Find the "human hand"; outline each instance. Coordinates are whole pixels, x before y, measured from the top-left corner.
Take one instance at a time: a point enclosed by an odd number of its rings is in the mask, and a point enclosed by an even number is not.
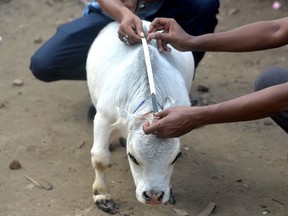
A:
[[[133,13],[129,13],[121,20],[119,29],[118,30],[118,35],[119,39],[129,45],[132,45],[137,43],[140,42],[142,37],[144,37],[142,22],[140,18],[134,14]]]
[[[154,123],[150,124],[149,122],[145,122],[143,126],[143,130],[145,134],[153,134],[160,138],[168,138],[179,137],[202,125],[201,119],[197,115],[199,107],[182,107],[174,107],[155,114],[156,119]]]
[[[137,8],[138,1],[136,0],[121,0],[122,4],[134,13],[135,13],[135,12]]]
[[[157,41],[158,47],[160,51],[165,51],[170,52],[172,48],[169,48],[167,44],[169,43],[170,44],[175,48],[180,51],[188,51],[189,49],[187,45],[187,41],[192,37],[184,31],[180,25],[173,19],[169,18],[158,18],[154,19],[149,28],[149,34],[147,38],[147,41],[151,41],[152,39],[156,39]]]

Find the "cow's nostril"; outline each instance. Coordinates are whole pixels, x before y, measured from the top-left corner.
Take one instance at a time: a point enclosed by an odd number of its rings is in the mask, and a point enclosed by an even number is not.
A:
[[[143,191],[143,196],[145,200],[145,201],[149,201],[150,199],[150,198],[147,193],[146,190],[144,193]]]
[[[145,202],[154,202],[152,203],[161,202],[163,199],[164,195],[164,191],[157,191],[151,190],[153,191],[145,191],[143,192],[143,196],[145,200]]]
[[[162,201],[162,200],[164,196],[164,192],[162,192],[164,191],[160,192],[158,199],[158,201]]]

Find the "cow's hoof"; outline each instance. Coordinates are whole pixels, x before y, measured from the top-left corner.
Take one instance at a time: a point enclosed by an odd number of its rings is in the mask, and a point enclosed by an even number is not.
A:
[[[113,200],[107,199],[100,199],[102,200],[97,200],[95,204],[96,204],[97,207],[101,210],[110,214],[115,214],[117,211],[117,207]]]
[[[175,196],[174,195],[172,189],[170,189],[169,203],[171,204],[175,204],[176,202]]]

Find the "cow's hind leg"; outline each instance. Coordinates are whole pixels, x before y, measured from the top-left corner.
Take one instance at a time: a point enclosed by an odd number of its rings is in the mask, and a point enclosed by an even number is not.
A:
[[[104,171],[110,166],[111,162],[111,154],[109,150],[109,147],[113,130],[110,125],[108,121],[100,113],[96,113],[94,120],[94,141],[93,146],[91,150],[91,160],[93,167],[95,171],[95,180],[93,186],[93,199],[98,208],[102,210],[111,214],[116,214],[117,208],[113,201],[109,192],[108,184],[106,182]]]

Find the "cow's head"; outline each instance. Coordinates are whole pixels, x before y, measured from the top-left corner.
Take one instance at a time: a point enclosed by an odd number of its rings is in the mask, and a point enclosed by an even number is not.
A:
[[[132,173],[136,187],[136,196],[139,201],[146,204],[157,205],[165,203],[169,200],[170,192],[170,180],[175,162],[180,155],[180,142],[179,138],[161,139],[152,134],[146,135],[143,131],[143,125],[145,121],[153,122],[154,114],[150,112],[140,116],[133,116],[129,119],[128,126],[127,148],[127,152]]]

